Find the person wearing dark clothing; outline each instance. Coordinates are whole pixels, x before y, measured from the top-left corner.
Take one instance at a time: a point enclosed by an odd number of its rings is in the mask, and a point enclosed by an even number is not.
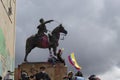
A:
[[[74,75],[77,76],[83,77],[83,75],[81,71],[76,71],[78,72]]]
[[[21,79],[24,80],[29,80],[28,73],[27,72],[23,70],[21,73]]]
[[[0,80],[2,80],[2,76],[0,76]]]
[[[57,57],[58,61],[59,61],[65,65],[66,65],[65,62],[65,61],[62,57],[62,49],[59,49],[58,54],[57,52]]]
[[[92,75],[87,79],[92,80],[102,80],[96,76],[96,75]]]
[[[48,62],[52,63],[53,67],[57,62],[58,61],[56,57],[51,54],[50,55],[48,59]]]
[[[40,72],[35,75],[36,80],[42,80],[40,79],[45,80],[51,80],[49,76],[45,71],[46,68],[44,67],[40,67]]]
[[[35,75],[36,80],[40,80],[41,76],[41,72],[36,74]]]
[[[67,75],[68,76],[63,77],[63,80],[75,80],[75,76],[74,78],[73,73],[72,71],[69,71]]]
[[[85,80],[85,77],[84,79],[83,75],[81,71],[77,71],[77,73],[75,75],[75,80]]]
[[[42,74],[42,78],[40,79],[47,80],[51,80],[48,74],[46,73],[42,73],[41,76]]]

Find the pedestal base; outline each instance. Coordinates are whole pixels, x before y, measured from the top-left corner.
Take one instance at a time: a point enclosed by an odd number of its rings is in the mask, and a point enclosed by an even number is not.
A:
[[[45,62],[27,62],[29,63],[24,63],[20,64],[16,70],[15,71],[15,80],[19,80],[21,77],[20,76],[21,72],[20,74],[21,70],[25,70],[28,74],[29,76],[33,74],[33,72],[31,71],[35,70],[39,71],[40,67],[42,66],[46,67],[46,71],[49,75],[51,79],[52,80],[62,80],[63,78],[67,73],[67,67],[66,67],[61,63],[56,63],[54,67],[51,63]]]

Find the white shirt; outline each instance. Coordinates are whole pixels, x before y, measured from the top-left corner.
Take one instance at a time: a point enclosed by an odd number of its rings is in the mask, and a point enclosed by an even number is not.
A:
[[[5,75],[4,80],[10,79],[10,72],[9,72]]]

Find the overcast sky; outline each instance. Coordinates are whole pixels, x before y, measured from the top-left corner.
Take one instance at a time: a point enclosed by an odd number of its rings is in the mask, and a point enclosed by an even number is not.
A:
[[[26,40],[29,36],[33,35],[37,32],[37,28],[36,28],[39,24],[39,19],[41,18],[45,18],[43,19],[48,20],[52,19],[56,21],[49,23],[51,24],[47,24],[47,29],[51,31],[52,30],[61,23],[63,24],[65,28],[68,32],[68,34],[63,41],[59,41],[60,43],[59,47],[57,48],[64,48],[63,58],[65,58],[67,65],[69,70],[75,71],[74,67],[71,66],[68,61],[67,56],[73,52],[75,53],[75,56],[78,63],[82,68],[83,75],[85,75],[86,79],[90,74],[95,74],[101,77],[102,80],[110,80],[108,79],[115,80],[120,80],[120,59],[119,61],[120,55],[120,5],[120,0],[17,0],[17,14],[16,35],[16,66],[22,63],[24,58],[25,52],[25,46]],[[47,59],[49,55],[49,51],[46,49],[34,48],[28,57],[29,62],[30,61],[47,61]]]

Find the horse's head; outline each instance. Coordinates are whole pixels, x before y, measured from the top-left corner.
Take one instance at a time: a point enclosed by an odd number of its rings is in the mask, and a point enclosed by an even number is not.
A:
[[[67,32],[62,25],[61,23],[59,26],[59,30],[60,32],[65,34],[66,36]]]

